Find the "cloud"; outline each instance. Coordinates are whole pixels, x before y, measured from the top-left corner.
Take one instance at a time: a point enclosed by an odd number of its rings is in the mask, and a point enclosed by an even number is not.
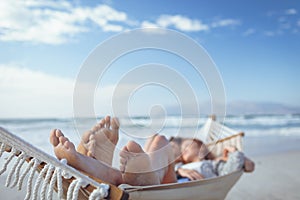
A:
[[[47,118],[51,117],[55,118],[60,117],[70,117],[74,116],[74,111],[73,104],[75,80],[67,78],[49,74],[10,64],[0,64],[0,92],[1,96],[0,101],[0,118],[38,118],[42,117]],[[114,94],[116,86],[111,84],[109,85],[102,85],[94,90],[95,86],[87,83],[81,83],[79,87],[83,90],[79,93],[83,96],[91,96],[95,99],[91,99],[94,103],[92,112],[99,116],[102,116],[113,113],[112,102],[116,103],[113,105],[123,105],[129,100],[126,98],[127,91],[132,91],[133,88],[137,88],[137,85],[131,84],[118,85],[118,94]],[[77,117],[92,117],[91,112],[86,110],[91,106],[84,105],[78,105],[81,107],[76,107],[76,110]],[[92,95],[87,93],[87,91],[96,91]],[[79,103],[83,101],[75,101]]]
[[[195,19],[191,19],[185,16],[179,15],[162,15],[158,17],[158,18],[155,22],[143,21],[140,25],[144,28],[153,28],[157,27],[168,28],[175,28],[178,30],[187,32],[204,31],[209,30],[209,26],[206,24],[205,24],[199,20]]]
[[[274,31],[264,31],[264,33],[263,31],[264,35],[271,37],[276,35],[277,33]]]
[[[159,26],[166,28],[170,27],[174,27],[179,30],[188,32],[197,31],[205,31],[209,29],[208,25],[207,25],[203,23],[199,20],[187,18],[187,17],[179,15],[173,15],[175,16],[169,15],[161,15],[156,22],[158,25]]]
[[[118,11],[106,5],[99,5],[95,7],[75,7],[66,1],[49,1],[27,0],[19,1],[14,0],[10,1],[0,1],[0,7],[1,11],[0,16],[0,40],[5,41],[27,41],[39,43],[54,44],[59,44],[67,42],[76,34],[89,31],[87,24],[91,22],[95,24],[104,31],[118,32],[123,30],[127,20],[127,16],[126,13]],[[119,24],[113,24],[122,22],[123,26]]]
[[[179,15],[161,15],[153,22],[148,21],[144,21],[141,23],[141,27],[146,28],[153,28],[157,27],[170,28],[175,28],[178,30],[188,32],[194,32],[207,31],[213,28],[226,27],[232,27],[237,26],[241,24],[241,21],[236,19],[222,19],[212,22],[214,23],[209,24],[205,23],[198,19],[191,19],[185,16]]]
[[[108,5],[100,4],[93,6],[79,6],[74,3],[64,0],[59,1],[47,0],[43,1],[35,0],[12,0],[10,1],[0,1],[0,41],[13,41],[52,44],[56,45],[65,43],[74,40],[75,36],[79,34],[92,31],[91,29],[99,28],[102,32],[119,32],[138,27],[155,27],[172,28],[186,32],[194,32],[207,31],[213,28],[220,27],[235,26],[240,24],[240,20],[230,19],[223,19],[210,24],[205,23],[198,19],[192,19],[186,16],[178,15],[170,15],[166,14],[158,16],[154,22],[146,20],[141,22],[130,20],[126,13],[117,10]],[[92,24],[97,26],[90,26]]]
[[[286,34],[290,34],[290,33],[294,34],[298,34],[299,33],[298,26],[300,26],[298,22],[297,21],[297,16],[298,12],[296,9],[292,8],[288,9],[279,11],[272,11],[267,13],[267,16],[271,19],[269,20],[273,20],[273,23],[269,23],[274,27],[269,27],[268,29],[270,30],[264,30],[263,33],[264,35],[269,36],[278,36]]]
[[[17,66],[11,65],[0,65],[0,93],[2,94],[0,102],[1,118],[18,117],[48,117],[55,116],[53,117],[71,116],[72,110],[72,103],[73,81],[68,79],[46,74],[42,72],[31,70]]]
[[[147,21],[143,21],[141,24],[141,27],[144,28],[155,28],[159,27],[158,24]]]
[[[248,36],[253,34],[257,31],[255,29],[251,28],[247,29],[242,35],[244,36]]]
[[[300,20],[298,20],[297,25],[300,26]]]
[[[297,14],[297,10],[293,8],[285,10],[285,14],[288,15],[293,15]]]
[[[222,20],[218,20],[212,23],[211,26],[213,28],[221,27],[232,26],[236,26],[241,24],[241,21],[240,20],[232,19],[220,19]]]

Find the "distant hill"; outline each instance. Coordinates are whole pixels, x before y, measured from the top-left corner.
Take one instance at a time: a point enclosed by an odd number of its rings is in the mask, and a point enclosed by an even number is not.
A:
[[[299,114],[300,112],[300,107],[291,106],[279,103],[269,102],[261,102],[241,101],[231,101],[233,102],[228,102],[226,106],[226,114],[232,115],[251,114]],[[202,102],[199,106],[201,115],[202,114],[211,114],[211,106],[210,104],[207,100],[206,102]],[[172,114],[176,115],[180,114],[180,109],[176,106],[171,106],[166,109],[168,113],[168,114]],[[196,114],[196,109],[192,108],[187,105],[184,108],[186,112],[184,112],[192,115]],[[217,108],[220,105],[216,105]]]
[[[227,113],[230,114],[293,114],[300,113],[300,107],[294,107],[279,103],[267,102],[260,102],[240,101],[234,101],[227,104]]]

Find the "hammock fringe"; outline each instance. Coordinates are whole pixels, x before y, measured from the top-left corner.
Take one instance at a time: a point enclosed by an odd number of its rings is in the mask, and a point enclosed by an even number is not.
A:
[[[18,190],[21,190],[25,179],[27,176],[27,186],[25,200],[34,199],[52,199],[53,195],[53,190],[56,190],[59,199],[63,198],[64,191],[68,191],[67,199],[74,200],[79,198],[79,192],[89,185],[91,198],[96,199],[103,199],[109,196],[110,185],[104,183],[100,183],[85,175],[73,168],[67,165],[65,161],[60,162],[55,158],[46,154],[25,141],[9,132],[1,127],[0,128],[0,158],[7,152],[8,156],[0,169],[0,175],[7,171],[8,168],[10,168],[6,181],[5,186],[13,188],[17,186]],[[65,189],[66,184],[62,183],[67,181],[72,183]],[[35,182],[34,181],[36,172],[39,172]],[[28,162],[27,167],[23,167],[26,160]],[[16,157],[14,164],[10,166],[10,164]],[[89,194],[85,193],[85,195],[88,199]],[[12,184],[13,177],[15,178]],[[41,184],[42,188],[40,189]]]

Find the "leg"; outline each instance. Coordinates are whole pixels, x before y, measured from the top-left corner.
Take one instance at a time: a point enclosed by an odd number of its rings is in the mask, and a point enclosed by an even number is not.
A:
[[[83,154],[104,162],[111,166],[114,152],[116,144],[117,144],[118,140],[119,123],[117,118],[110,119],[110,118],[111,117],[107,116],[105,118],[100,121],[100,123],[93,127],[92,130],[88,131],[87,132],[83,134],[82,139],[77,149],[77,151]]]
[[[112,168],[106,164],[102,162],[77,152],[73,143],[72,143],[64,136],[60,130],[53,130],[50,134],[50,141],[54,148],[55,155],[59,159],[66,159],[68,164],[73,167],[86,173],[92,176],[115,185],[119,185],[119,184],[123,183],[122,176],[121,172],[117,170]]]

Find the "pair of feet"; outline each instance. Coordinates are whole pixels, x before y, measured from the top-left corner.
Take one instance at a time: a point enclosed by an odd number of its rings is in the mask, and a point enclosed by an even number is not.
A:
[[[172,159],[170,153],[164,154],[159,160],[148,154],[168,145],[167,144],[166,139],[154,136],[148,143],[146,150],[149,152],[145,153],[140,145],[133,141],[131,141],[124,147],[120,153],[120,170],[111,167],[114,151],[119,138],[119,121],[115,118],[112,119],[108,116],[103,119],[90,130],[83,134],[82,139],[76,151],[74,144],[67,139],[60,130],[56,129],[52,130],[50,134],[50,141],[54,148],[54,152],[58,159],[66,159],[69,165],[73,166],[75,168],[102,180],[117,185],[124,183],[135,185],[148,185],[157,184],[165,182],[175,182],[176,179],[173,167],[169,164]],[[153,164],[156,164],[163,167],[155,168],[159,170],[153,170]]]

